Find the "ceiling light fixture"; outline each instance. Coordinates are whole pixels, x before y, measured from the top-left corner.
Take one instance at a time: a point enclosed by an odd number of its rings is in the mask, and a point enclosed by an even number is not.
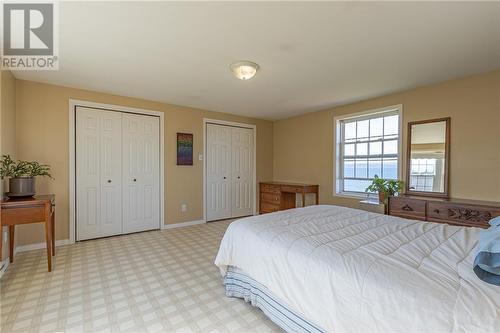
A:
[[[238,79],[242,80],[246,80],[250,79],[255,76],[256,73],[259,68],[259,65],[253,62],[247,61],[239,61],[230,65],[230,68],[233,73]]]

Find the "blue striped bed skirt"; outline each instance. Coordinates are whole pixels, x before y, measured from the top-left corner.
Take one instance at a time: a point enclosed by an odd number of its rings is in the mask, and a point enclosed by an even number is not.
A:
[[[224,281],[226,296],[241,298],[252,305],[260,309],[275,323],[287,332],[325,333],[326,332],[302,317],[292,310],[288,308],[283,304],[264,286],[247,275],[242,271],[233,267],[229,267],[225,276]]]

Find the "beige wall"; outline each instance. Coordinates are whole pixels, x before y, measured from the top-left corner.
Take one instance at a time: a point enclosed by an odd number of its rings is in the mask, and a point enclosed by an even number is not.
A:
[[[356,207],[358,200],[334,196],[333,186],[335,171],[333,136],[334,116],[399,104],[403,104],[403,124],[404,156],[406,156],[406,131],[407,123],[412,121],[451,116],[450,191],[451,197],[476,199],[494,201],[500,201],[500,70],[478,75],[390,95],[275,122],[274,127],[274,180],[284,180],[316,183],[320,184],[320,202],[328,204],[339,204]],[[402,165],[405,169],[406,160]]]
[[[2,154],[9,154],[15,157],[16,151],[16,133],[15,135],[16,128],[15,97],[16,93],[15,86],[15,79],[10,71],[1,71],[1,144],[1,148]]]
[[[165,169],[166,223],[171,224],[202,219],[202,189],[203,163],[196,158],[203,152],[202,121],[203,117],[253,124],[257,125],[257,181],[273,179],[273,122],[254,119],[149,101],[27,81],[16,80],[17,121],[17,154],[20,159],[36,160],[52,165],[54,180],[38,179],[37,189],[39,193],[56,193],[56,239],[69,239],[69,213],[68,194],[69,190],[68,155],[69,145],[68,138],[69,98],[118,105],[141,108],[165,112]],[[176,166],[176,132],[194,133],[194,166]],[[32,225],[19,228],[18,237],[18,245],[43,242],[42,226]],[[189,206],[187,212],[182,213],[180,207],[183,202]]]
[[[16,95],[15,86],[15,79],[10,71],[0,70],[1,79],[0,80],[0,99],[0,145],[1,151],[0,156],[4,154],[10,154],[14,159],[16,156],[16,126],[15,93]],[[2,260],[8,256],[8,242],[4,242],[2,250]],[[0,194],[7,190],[5,179],[2,183],[1,179]]]
[[[56,239],[65,239],[69,238],[68,173],[68,102],[70,98],[162,111],[165,115],[165,170],[166,192],[166,223],[177,223],[202,219],[202,163],[196,157],[202,153],[202,121],[203,117],[257,124],[257,181],[273,179],[291,181],[320,183],[320,202],[356,206],[357,200],[334,196],[333,121],[334,116],[403,103],[403,138],[406,144],[406,124],[410,121],[451,116],[451,164],[450,194],[454,197],[500,201],[500,71],[493,72],[425,87],[275,122],[270,122],[149,101],[27,81],[17,80],[15,90],[16,101],[14,118],[16,123],[15,141],[9,133],[7,141],[19,158],[36,160],[52,165],[55,181],[39,179],[38,193],[55,193],[57,197],[57,216]],[[190,132],[194,134],[194,167],[175,166],[175,146],[176,132]],[[17,233],[19,245],[43,242],[42,226],[26,226]],[[188,212],[182,213],[179,206],[187,202]],[[2,121],[2,139],[5,126]],[[2,110],[4,91],[2,87]]]

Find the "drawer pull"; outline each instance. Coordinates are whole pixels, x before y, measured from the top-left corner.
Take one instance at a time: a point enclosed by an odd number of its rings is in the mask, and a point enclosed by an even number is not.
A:
[[[407,203],[406,205],[402,207],[402,210],[407,211],[413,211],[413,207],[412,209]]]
[[[434,213],[439,214],[440,210],[438,209],[434,209]]]

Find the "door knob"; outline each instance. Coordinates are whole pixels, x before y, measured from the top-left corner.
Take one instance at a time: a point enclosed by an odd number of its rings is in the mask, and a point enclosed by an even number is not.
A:
[[[134,178],[133,181],[136,182],[138,180]]]
[[[236,177],[239,179],[240,179],[240,176]]]
[[[111,183],[113,181],[109,179],[109,180],[106,181],[109,183]]]
[[[226,179],[225,175],[223,178],[224,179]]]

